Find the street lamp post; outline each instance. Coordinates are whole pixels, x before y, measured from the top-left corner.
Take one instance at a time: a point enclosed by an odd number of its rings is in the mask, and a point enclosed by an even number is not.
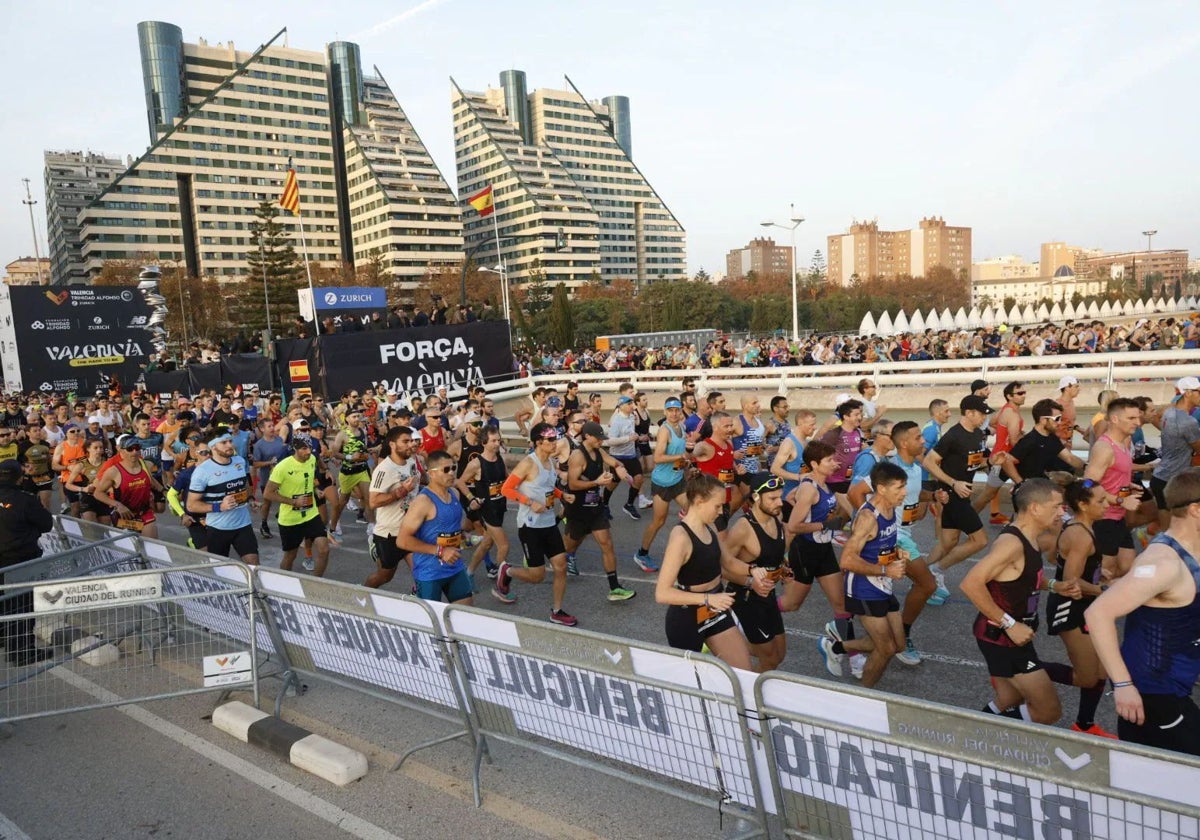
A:
[[[764,227],[773,227],[790,231],[791,237],[792,262],[791,279],[792,314],[792,341],[797,343],[799,339],[798,330],[798,294],[797,283],[798,257],[796,243],[796,230],[805,218],[796,216],[794,208],[794,204],[790,204],[789,225],[778,224],[773,221],[765,221],[760,224]]]
[[[21,202],[28,207],[34,248],[35,263],[39,285],[45,285],[43,278],[34,213],[34,207],[38,202],[32,199],[30,188],[30,178],[23,179],[26,191],[26,198]]]
[[[1152,237],[1158,233],[1156,229],[1142,231],[1142,235],[1147,236],[1147,265],[1145,270],[1148,278],[1150,270],[1150,256],[1152,253]],[[1152,294],[1152,291],[1147,283],[1147,294]]]

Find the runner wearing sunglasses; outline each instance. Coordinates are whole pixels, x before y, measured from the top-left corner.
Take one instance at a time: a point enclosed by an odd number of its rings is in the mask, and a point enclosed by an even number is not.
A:
[[[751,566],[752,572],[741,582],[735,582],[731,588],[734,598],[733,610],[749,643],[751,655],[757,659],[759,672],[773,670],[781,664],[786,654],[786,637],[782,615],[775,594],[775,585],[790,574],[787,559],[788,535],[781,519],[783,480],[766,472],[758,472],[750,479],[751,501],[749,514],[738,519],[731,527],[726,537],[725,549],[735,557]],[[755,574],[758,569],[766,570],[764,575]]]
[[[151,538],[158,537],[154,507],[154,480],[143,462],[141,445],[134,435],[126,434],[117,438],[118,461],[99,476],[93,496],[96,500],[112,509],[114,524],[119,528],[137,532]]]

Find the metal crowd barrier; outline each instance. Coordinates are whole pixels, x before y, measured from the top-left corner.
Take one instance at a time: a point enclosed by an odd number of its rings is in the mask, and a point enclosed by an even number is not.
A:
[[[500,618],[491,612],[449,605],[442,615],[448,638],[454,641],[471,714],[480,734],[472,778],[479,801],[480,767],[488,736],[537,751],[732,814],[754,825],[744,836],[760,836],[766,833],[766,820],[750,734],[743,724],[745,706],[739,681],[733,670],[716,658],[682,655],[676,650],[520,618]]]
[[[466,737],[475,746],[476,737],[449,647],[429,601],[290,572],[260,568],[255,571],[255,581],[265,620],[263,624],[286,671],[284,681],[275,702],[275,714],[279,716],[283,698],[290,686],[302,691],[299,676],[309,676],[462,725],[455,733],[420,744],[404,753],[393,769],[419,749]]]
[[[1200,760],[924,701],[863,690],[773,671],[758,677],[754,703],[767,720],[768,765],[785,836],[833,838],[1017,838],[1195,838],[1200,836]]]
[[[8,649],[0,671],[0,723],[229,689],[242,686],[252,691],[257,704],[258,684],[252,613],[247,616],[250,642],[248,649],[200,631],[186,619],[190,604],[206,596],[183,592],[174,577],[197,573],[218,573],[232,592],[247,598],[253,589],[249,569],[237,563],[225,562],[215,566],[159,571],[141,571],[41,581],[35,584],[5,584],[0,590],[20,592],[0,615],[0,632]],[[28,653],[35,649],[52,656],[44,661],[34,662]]]

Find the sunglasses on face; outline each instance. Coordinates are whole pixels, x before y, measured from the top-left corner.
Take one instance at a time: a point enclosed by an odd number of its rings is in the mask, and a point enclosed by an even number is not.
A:
[[[456,468],[452,465],[448,465],[440,468],[436,468],[433,472],[438,472],[444,474],[450,474],[454,472]]]
[[[141,445],[131,445],[123,448],[123,451],[141,451]]]
[[[211,455],[211,449],[202,449],[197,451],[196,455],[201,456],[207,456]]]
[[[1052,416],[1048,418],[1054,423],[1057,424],[1062,421],[1060,420],[1062,419],[1061,415],[1057,415],[1059,416]]]

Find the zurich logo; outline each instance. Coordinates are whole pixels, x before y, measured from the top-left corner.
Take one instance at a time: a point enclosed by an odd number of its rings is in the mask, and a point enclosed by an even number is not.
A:
[[[98,325],[102,324],[103,323],[103,319],[99,316],[95,316],[93,319],[93,324]]]
[[[44,323],[40,321],[35,321],[30,325],[32,330],[38,330],[45,329]]]
[[[336,292],[327,292],[324,296],[324,300],[327,305],[332,306],[336,305],[338,300]]]

